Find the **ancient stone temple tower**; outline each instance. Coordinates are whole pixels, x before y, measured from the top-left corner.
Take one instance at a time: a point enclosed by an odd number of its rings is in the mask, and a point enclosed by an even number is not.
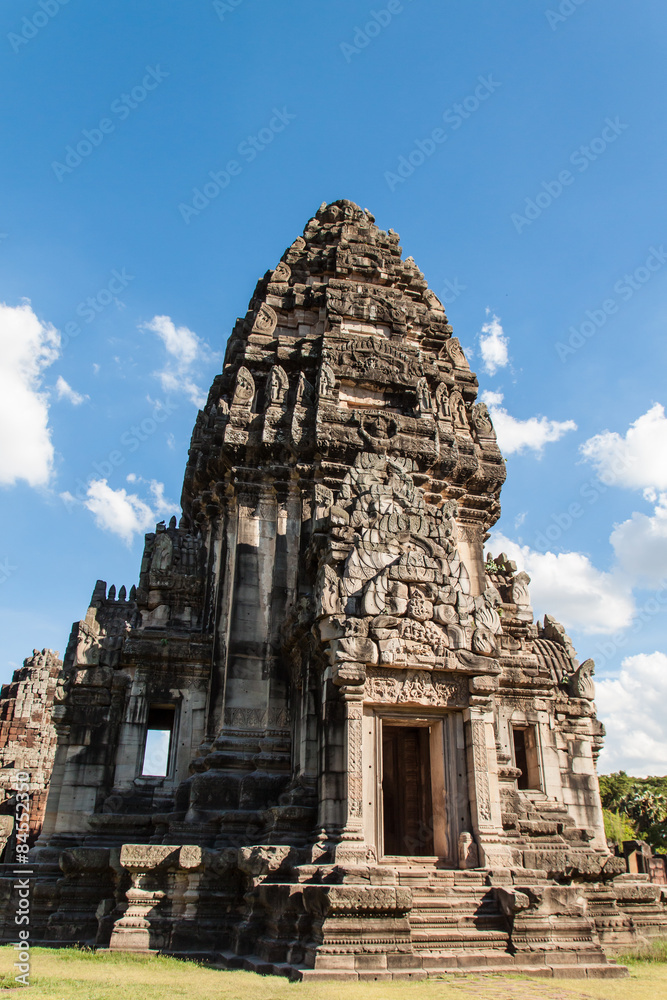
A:
[[[579,665],[564,629],[551,619],[534,624],[525,575],[504,557],[484,558],[484,538],[497,519],[505,467],[485,405],[476,401],[477,383],[441,305],[411,257],[402,260],[398,234],[379,230],[370,214],[346,200],[322,206],[274,269],[266,272],[229,340],[224,366],[194,427],[182,497],[183,517],[148,534],[138,585],[127,594],[98,582],[86,618],[74,626],[53,714],[59,741],[43,832],[34,856],[41,878],[41,935],[45,942],[79,941],[113,948],[158,949],[295,975],[416,976],[457,966],[619,974],[601,948],[666,927],[660,888],[628,876],[606,847],[594,762],[603,736],[593,705],[592,660]],[[159,734],[163,747],[161,764],[151,754]]]

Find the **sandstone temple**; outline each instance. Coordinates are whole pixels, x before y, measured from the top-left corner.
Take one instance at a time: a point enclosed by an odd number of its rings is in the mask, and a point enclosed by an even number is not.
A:
[[[46,944],[163,952],[298,978],[416,978],[455,969],[526,970],[544,975],[623,975],[607,953],[667,931],[667,890],[633,873],[606,846],[595,764],[604,732],[595,714],[592,660],[579,663],[569,638],[553,617],[534,622],[526,575],[504,556],[485,555],[485,542],[500,513],[499,496],[506,472],[487,407],[476,400],[478,385],[440,303],[411,257],[403,259],[397,233],[378,229],[371,214],[348,201],[323,204],[273,269],[266,272],[230,337],[223,366],[195,423],[182,492],[182,516],[148,534],[137,584],[128,592],[97,581],[86,616],[74,625],[62,665],[48,650],[34,656],[42,693],[15,677],[11,704],[39,701],[37,733],[53,769],[41,832],[32,851],[34,940]],[[5,873],[3,940],[12,941],[11,878]]]

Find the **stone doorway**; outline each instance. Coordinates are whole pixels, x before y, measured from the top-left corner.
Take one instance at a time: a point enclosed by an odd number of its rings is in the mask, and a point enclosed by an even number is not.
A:
[[[384,854],[394,856],[430,856],[434,854],[433,835],[433,814],[431,790],[430,729],[424,726],[409,726],[385,722],[382,731],[382,781]]]
[[[442,868],[458,868],[458,840],[462,831],[471,831],[463,714],[460,710],[443,713],[425,711],[422,705],[381,706],[370,704],[364,707],[363,738],[363,821],[366,844],[373,845],[379,860],[400,857],[420,858]]]

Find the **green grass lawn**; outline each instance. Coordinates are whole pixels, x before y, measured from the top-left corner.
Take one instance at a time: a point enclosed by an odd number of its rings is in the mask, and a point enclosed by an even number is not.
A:
[[[662,949],[662,962],[656,950],[649,960],[630,962],[630,979],[614,980],[553,980],[471,975],[421,981],[290,983],[281,977],[263,977],[252,973],[219,971],[166,957],[92,953],[73,949],[52,950],[40,948],[32,949],[30,988],[14,984],[15,953],[11,947],[0,947],[0,993],[17,997],[17,990],[26,990],[26,1000],[162,1000],[322,1000],[463,1000],[470,997],[486,1000],[582,1000],[588,996],[604,1000],[659,1000],[667,995],[667,946]]]

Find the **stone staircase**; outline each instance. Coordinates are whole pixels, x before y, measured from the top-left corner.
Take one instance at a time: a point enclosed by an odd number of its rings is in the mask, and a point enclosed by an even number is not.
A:
[[[393,888],[375,874],[378,887],[408,898],[404,923],[387,920],[379,912],[333,917],[334,923],[324,934],[324,952],[313,953],[314,962],[297,958],[287,943],[293,932],[292,926],[283,939],[283,947],[267,951],[264,941],[256,940],[258,954],[218,953],[216,965],[228,968],[242,968],[268,974],[281,974],[295,980],[357,979],[364,980],[415,979],[468,972],[517,973],[556,978],[614,978],[627,976],[627,969],[607,959],[579,886],[559,886],[539,872],[491,872],[483,870],[450,870],[437,867],[437,858],[418,859],[392,860]],[[275,944],[280,938],[279,928],[287,929],[281,899],[288,886],[265,884],[261,891],[274,914],[270,937]],[[372,886],[351,883],[335,887],[355,895],[373,891]]]
[[[424,865],[405,864],[396,867],[400,886],[411,889],[413,904],[410,916],[412,944],[417,966],[432,974],[459,969],[488,967],[489,963],[498,968],[513,965],[513,960],[509,950],[509,933],[506,919],[499,908],[493,889],[486,884],[486,872],[442,870]]]
[[[459,971],[520,972],[549,977],[615,977],[627,975],[627,970],[608,961],[600,945],[594,922],[571,907],[568,900],[557,897],[567,895],[568,889],[556,889],[556,899],[550,899],[547,909],[559,908],[564,912],[531,916],[526,919],[511,918],[503,904],[503,893],[517,895],[532,891],[536,897],[550,889],[544,879],[535,879],[534,885],[505,889],[489,884],[489,872],[442,870],[424,865],[398,865],[399,884],[411,889],[413,902],[410,918],[413,950],[417,965],[428,975]]]
[[[586,870],[578,871],[580,863],[589,864],[593,853],[589,843],[594,837],[593,831],[577,826],[566,805],[540,791],[520,791],[512,790],[503,794],[503,806],[502,821],[507,843],[514,850],[517,866],[532,870],[543,870],[550,877],[557,877],[567,871],[587,875],[595,872]],[[599,851],[601,864],[603,859],[608,859],[607,854]]]

